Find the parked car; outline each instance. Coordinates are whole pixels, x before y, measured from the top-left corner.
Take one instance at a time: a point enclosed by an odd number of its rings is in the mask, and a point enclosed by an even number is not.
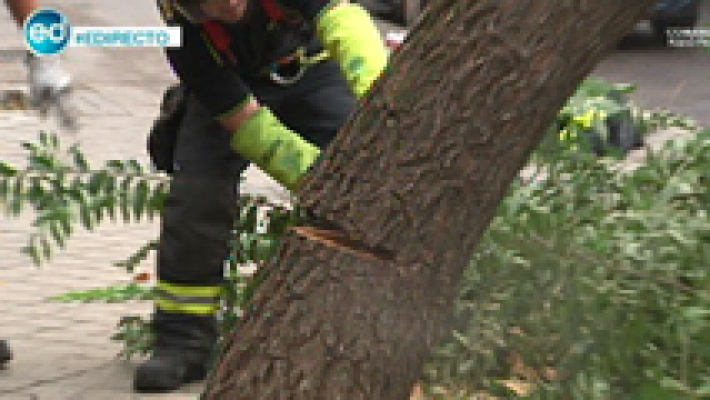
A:
[[[667,0],[658,2],[651,12],[649,18],[654,33],[659,39],[667,40],[667,29],[672,28],[679,28],[683,29],[692,28],[696,26],[698,19],[700,0]]]
[[[650,11],[647,18],[650,22],[654,33],[659,38],[666,39],[666,30],[670,28],[693,28],[697,23],[699,11],[700,0],[664,0],[657,3]],[[358,0],[363,6],[376,16],[395,23],[410,26],[416,22],[421,12],[429,0]]]

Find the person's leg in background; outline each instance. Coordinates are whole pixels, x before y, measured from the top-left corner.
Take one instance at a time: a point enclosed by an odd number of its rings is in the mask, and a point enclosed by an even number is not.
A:
[[[153,356],[137,369],[134,384],[135,390],[145,392],[158,392],[175,390],[187,382],[203,379],[218,335],[215,313],[219,306],[219,298],[224,277],[224,263],[229,253],[229,241],[233,223],[239,177],[249,163],[231,151],[229,145],[230,133],[223,129],[192,96],[188,96],[187,110],[179,131],[175,153],[175,170],[164,206],[157,262],[158,282],[152,326],[156,338]]]

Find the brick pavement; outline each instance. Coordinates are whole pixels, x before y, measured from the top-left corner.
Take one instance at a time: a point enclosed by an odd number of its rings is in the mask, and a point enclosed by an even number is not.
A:
[[[148,313],[149,304],[67,304],[46,302],[47,297],[71,290],[99,287],[128,280],[127,273],[111,265],[128,255],[147,240],[157,235],[157,223],[103,224],[94,232],[79,232],[70,240],[68,248],[38,270],[19,251],[29,238],[31,214],[15,219],[2,218],[0,225],[0,337],[10,341],[16,357],[6,370],[0,371],[0,399],[128,399],[151,398],[156,396],[134,396],[130,390],[132,364],[115,358],[120,346],[108,340],[120,315],[132,313]],[[61,136],[65,142],[78,142],[94,162],[110,158],[145,158],[142,153],[144,136],[160,96],[159,85],[150,90],[142,88],[101,86],[79,89],[79,94],[89,98],[105,97],[106,109],[85,105],[81,132]],[[52,124],[39,122],[34,116],[19,112],[0,112],[0,134],[3,138],[0,159],[15,162],[22,160],[19,144],[24,140],[35,138],[40,129],[52,130]],[[181,392],[183,396],[171,395],[170,399],[195,398],[200,386],[194,385]],[[124,108],[127,103],[136,106],[130,111]],[[0,76],[4,76],[0,65]]]
[[[133,313],[147,315],[151,306],[141,302],[130,304],[69,304],[46,302],[45,298],[72,290],[93,288],[126,281],[130,278],[123,270],[112,266],[112,262],[121,260],[148,240],[157,237],[157,222],[102,224],[93,232],[80,231],[71,238],[67,249],[58,253],[51,261],[38,269],[19,250],[26,242],[31,232],[31,215],[27,214],[15,219],[0,218],[0,338],[9,339],[17,357],[6,370],[0,372],[0,399],[125,399],[160,398],[155,396],[137,396],[130,393],[130,381],[134,364],[114,359],[121,346],[108,340],[120,316]],[[79,132],[62,134],[61,138],[65,144],[79,142],[91,162],[97,163],[112,158],[121,159],[132,158],[147,161],[143,153],[145,136],[158,105],[163,85],[146,88],[101,85],[78,89],[77,97],[86,103],[80,107],[82,128]],[[54,131],[53,121],[41,122],[32,114],[16,111],[0,113],[0,135],[3,139],[0,159],[18,164],[23,161],[20,145],[22,141],[35,139],[40,130]],[[257,169],[248,170],[245,191],[266,195],[273,199],[285,198],[285,194]],[[190,399],[199,391],[199,385],[193,385],[180,392]],[[94,99],[102,99],[104,106],[93,106]],[[152,260],[143,266],[149,270],[153,268]],[[177,395],[162,398],[180,399]]]
[[[93,232],[80,231],[71,238],[67,249],[58,253],[51,261],[38,269],[19,250],[26,242],[31,232],[31,214],[14,219],[0,218],[0,337],[10,341],[16,357],[7,370],[0,370],[0,399],[39,399],[44,400],[85,399],[100,400],[158,398],[182,399],[195,398],[201,385],[192,385],[176,394],[163,397],[131,394],[131,375],[136,364],[115,359],[121,345],[108,341],[120,316],[133,313],[148,314],[151,306],[143,302],[127,304],[68,304],[48,302],[45,298],[72,290],[94,288],[127,281],[130,277],[122,270],[113,266],[111,262],[121,260],[148,240],[157,237],[158,223],[102,224]],[[97,85],[80,84],[77,93],[77,104],[82,115],[80,132],[60,135],[64,144],[79,143],[91,162],[98,163],[111,158],[118,159],[136,158],[145,162],[144,145],[145,136],[157,108],[165,83],[148,87]],[[27,112],[0,112],[0,137],[4,138],[0,152],[0,159],[15,163],[23,162],[20,145],[22,141],[35,139],[40,130],[56,131],[53,121],[42,122]],[[265,195],[275,200],[284,199],[285,195],[275,183],[258,170],[252,169],[247,172],[245,191]],[[143,266],[150,271],[153,267],[152,260]],[[0,65],[0,76],[4,76],[3,65]]]
[[[10,219],[0,215],[0,339],[8,339],[16,356],[5,370],[0,370],[0,400],[58,400],[195,399],[200,390],[200,384],[190,385],[179,392],[166,395],[136,395],[131,392],[131,381],[135,363],[116,359],[120,345],[109,340],[120,317],[127,314],[148,314],[151,306],[145,302],[125,304],[68,304],[45,301],[48,297],[72,290],[95,288],[126,281],[131,278],[122,270],[113,266],[111,262],[121,260],[147,241],[157,236],[158,223],[102,224],[93,232],[78,231],[70,240],[68,247],[38,269],[20,251],[31,233],[31,215],[25,213],[19,218]],[[75,104],[81,115],[81,130],[75,133],[62,133],[61,138],[65,146],[77,142],[92,162],[99,163],[109,159],[135,158],[146,163],[145,137],[157,110],[163,90],[172,80],[159,50],[123,51],[119,58],[108,50],[82,51],[67,54],[67,66],[75,75],[76,83]],[[16,164],[23,162],[22,141],[36,139],[39,130],[58,131],[54,121],[40,121],[34,114],[21,111],[0,111],[0,159]],[[24,89],[24,68],[20,60],[2,56],[23,47],[4,7],[0,8],[0,90]],[[275,198],[286,198],[282,190],[258,170],[248,170],[245,190]],[[79,7],[73,7],[71,15],[83,18]],[[153,268],[152,260],[143,266],[149,270]],[[86,17],[86,21],[97,22]]]

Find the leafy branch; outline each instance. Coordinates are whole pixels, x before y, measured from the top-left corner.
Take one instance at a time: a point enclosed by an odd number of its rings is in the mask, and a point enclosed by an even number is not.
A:
[[[36,231],[30,235],[28,243],[22,250],[37,266],[51,257],[54,245],[64,249],[67,240],[75,230],[77,224],[87,230],[92,230],[106,219],[116,222],[120,216],[124,222],[136,222],[146,218],[152,220],[160,211],[169,186],[169,180],[162,174],[150,173],[135,160],[110,160],[99,170],[93,170],[77,144],[64,151],[61,147],[58,136],[41,132],[37,142],[26,142],[21,145],[27,153],[28,166],[20,170],[0,160],[0,205],[9,216],[18,216],[28,205],[36,212],[32,224]]]

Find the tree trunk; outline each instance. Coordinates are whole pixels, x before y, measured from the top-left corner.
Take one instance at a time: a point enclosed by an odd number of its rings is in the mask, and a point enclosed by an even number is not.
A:
[[[302,227],[287,234],[276,257],[266,267],[270,272],[241,324],[231,334],[205,391],[205,399],[407,399],[431,349],[450,328],[449,319],[459,280],[477,244],[509,186],[559,111],[578,84],[651,6],[655,0],[460,0],[454,3],[434,0],[354,118],[346,125],[299,191],[301,203],[335,226],[332,231]]]

